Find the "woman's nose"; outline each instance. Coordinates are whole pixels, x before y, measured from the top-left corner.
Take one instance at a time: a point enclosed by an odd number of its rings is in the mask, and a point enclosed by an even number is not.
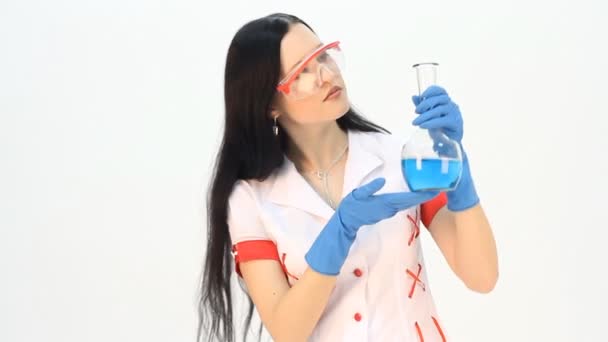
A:
[[[324,82],[328,82],[333,81],[333,80],[336,76],[337,73],[332,70],[327,66],[323,64],[319,65],[318,85],[321,86]]]

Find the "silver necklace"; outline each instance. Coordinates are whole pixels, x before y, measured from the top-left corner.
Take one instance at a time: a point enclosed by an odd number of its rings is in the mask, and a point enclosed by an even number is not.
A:
[[[348,144],[346,144],[344,148],[340,154],[335,158],[325,170],[315,170],[304,172],[307,174],[312,174],[316,176],[320,180],[323,182],[325,194],[326,199],[332,209],[336,209],[336,207],[330,196],[329,192],[328,183],[328,175],[331,170],[335,165],[342,157],[348,149]]]

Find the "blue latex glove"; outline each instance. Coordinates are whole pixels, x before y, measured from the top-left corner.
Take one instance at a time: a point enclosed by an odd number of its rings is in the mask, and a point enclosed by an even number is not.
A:
[[[421,114],[411,124],[425,129],[434,130],[439,129],[447,136],[460,144],[463,154],[463,169],[461,178],[455,189],[447,192],[448,204],[448,209],[452,211],[462,211],[474,206],[480,202],[470,173],[468,158],[462,146],[463,130],[463,122],[461,113],[457,104],[452,101],[445,90],[441,87],[433,85],[428,88],[419,96],[414,95],[412,99],[416,107],[415,113]]]
[[[318,236],[306,254],[305,259],[310,267],[317,272],[328,275],[337,275],[342,267],[359,228],[364,225],[370,225],[395,215],[399,211],[412,207],[429,200],[438,195],[437,191],[417,192],[402,192],[374,195],[378,191],[385,185],[385,178],[377,178],[372,181],[355,189],[343,199],[333,215]]]

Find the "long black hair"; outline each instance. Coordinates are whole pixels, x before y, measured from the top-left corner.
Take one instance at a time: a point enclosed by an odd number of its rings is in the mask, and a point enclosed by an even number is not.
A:
[[[207,248],[202,278],[197,341],[202,341],[207,333],[208,340],[234,341],[234,335],[231,284],[231,275],[233,271],[233,262],[231,252],[231,241],[227,224],[227,211],[228,199],[237,180],[242,179],[264,180],[282,165],[288,137],[283,129],[277,138],[272,131],[273,122],[270,113],[281,71],[280,48],[282,39],[292,24],[302,23],[312,30],[308,24],[293,15],[276,13],[252,21],[243,26],[235,35],[228,50],[225,71],[225,124],[223,138],[217,155],[207,196]],[[353,130],[368,132],[388,131],[357,114],[352,108],[336,121],[342,131]],[[243,335],[245,340],[250,326],[254,307],[249,296],[249,307],[245,322]]]

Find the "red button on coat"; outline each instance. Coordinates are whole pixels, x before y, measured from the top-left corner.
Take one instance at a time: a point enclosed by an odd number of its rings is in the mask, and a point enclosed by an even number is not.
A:
[[[353,274],[357,277],[361,277],[362,275],[362,271],[358,268],[356,268],[353,273],[355,273]]]
[[[356,321],[360,321],[362,318],[361,314],[360,313],[356,313],[354,316],[354,318]]]

